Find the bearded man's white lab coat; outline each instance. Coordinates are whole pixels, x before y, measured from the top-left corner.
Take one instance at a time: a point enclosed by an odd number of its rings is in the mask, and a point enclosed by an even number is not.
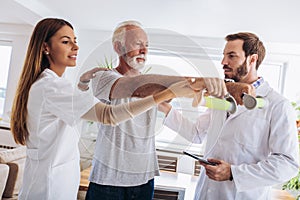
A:
[[[233,199],[238,200],[262,200],[271,199],[271,186],[284,182],[297,175],[299,154],[295,112],[290,102],[272,89],[267,82],[265,82],[257,88],[256,94],[266,100],[267,104],[261,109],[248,110],[243,106],[238,106],[238,111],[227,118],[227,112],[218,110],[211,110],[200,116],[196,123],[191,122],[174,109],[171,110],[165,120],[165,125],[178,132],[187,139],[194,142],[202,142],[207,135],[207,142],[204,157],[220,159],[231,164],[231,169],[233,177],[233,181],[215,181],[208,178],[205,173],[205,169],[201,168],[199,179],[195,193],[195,200],[203,199],[208,200],[224,199],[229,200]]]

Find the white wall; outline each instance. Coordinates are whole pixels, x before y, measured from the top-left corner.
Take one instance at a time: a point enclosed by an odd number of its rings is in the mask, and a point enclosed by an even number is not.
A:
[[[95,49],[100,46],[104,44],[108,47],[111,47],[111,45],[108,46],[108,43],[111,44],[110,39],[111,33],[106,31],[99,31],[89,30],[79,31],[75,30],[75,34],[77,35],[79,48],[79,54],[77,58],[77,66],[74,68],[67,68],[66,74],[67,76],[71,81],[75,83],[79,78],[82,73],[92,68],[102,61],[100,60],[103,59],[105,52],[100,52],[97,54],[95,54]],[[91,54],[94,54],[92,59]]]

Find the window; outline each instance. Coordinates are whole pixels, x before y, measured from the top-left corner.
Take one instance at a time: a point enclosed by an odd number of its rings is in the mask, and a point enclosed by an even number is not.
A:
[[[7,85],[9,68],[10,64],[11,55],[12,47],[11,42],[0,41],[0,67],[1,71],[0,76],[0,116],[3,116],[4,112],[3,114],[5,103],[6,91]]]
[[[263,63],[262,63],[258,70],[258,74],[263,77],[267,80],[271,87],[275,89],[278,92],[282,94],[283,94],[285,74],[286,74],[286,68],[287,64],[285,63],[279,63],[265,62]]]

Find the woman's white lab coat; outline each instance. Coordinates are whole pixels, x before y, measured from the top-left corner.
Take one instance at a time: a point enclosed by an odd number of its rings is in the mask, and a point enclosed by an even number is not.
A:
[[[31,87],[27,106],[28,112],[27,126],[30,134],[26,143],[27,149],[27,154],[23,184],[19,195],[19,199],[34,200],[76,200],[80,179],[80,169],[78,143],[80,133],[76,130],[75,126],[79,119],[84,114],[97,103],[97,100],[86,92],[82,92],[74,89],[69,81],[56,75],[52,70],[46,68],[39,78]]]
[[[265,200],[271,198],[271,186],[285,182],[297,174],[298,170],[298,144],[297,131],[295,123],[295,114],[290,102],[271,89],[265,81],[256,91],[257,96],[261,96],[267,101],[267,105],[261,109],[248,110],[243,106],[238,106],[238,111],[230,116],[226,120],[226,112],[214,110],[199,117],[199,120],[194,124],[185,119],[175,110],[171,110],[165,121],[165,125],[178,132],[191,141],[196,141],[201,142],[207,134],[207,142],[204,156],[207,158],[214,158],[223,160],[231,164],[231,168],[234,181],[215,181],[207,177],[204,168],[202,168],[195,194],[195,200],[201,199],[212,200],[220,199],[253,200]]]

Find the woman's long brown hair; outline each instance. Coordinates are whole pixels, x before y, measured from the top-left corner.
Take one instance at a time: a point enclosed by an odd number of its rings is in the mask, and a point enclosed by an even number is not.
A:
[[[28,47],[22,71],[14,99],[11,116],[10,122],[10,126],[15,142],[20,144],[25,145],[28,138],[29,134],[27,127],[27,113],[28,115],[27,105],[29,93],[31,86],[38,78],[43,71],[50,66],[48,59],[44,54],[43,50],[43,43],[50,43],[50,38],[61,28],[66,25],[73,29],[72,25],[68,22],[62,19],[52,18],[47,18],[40,21],[36,26],[32,34]]]

